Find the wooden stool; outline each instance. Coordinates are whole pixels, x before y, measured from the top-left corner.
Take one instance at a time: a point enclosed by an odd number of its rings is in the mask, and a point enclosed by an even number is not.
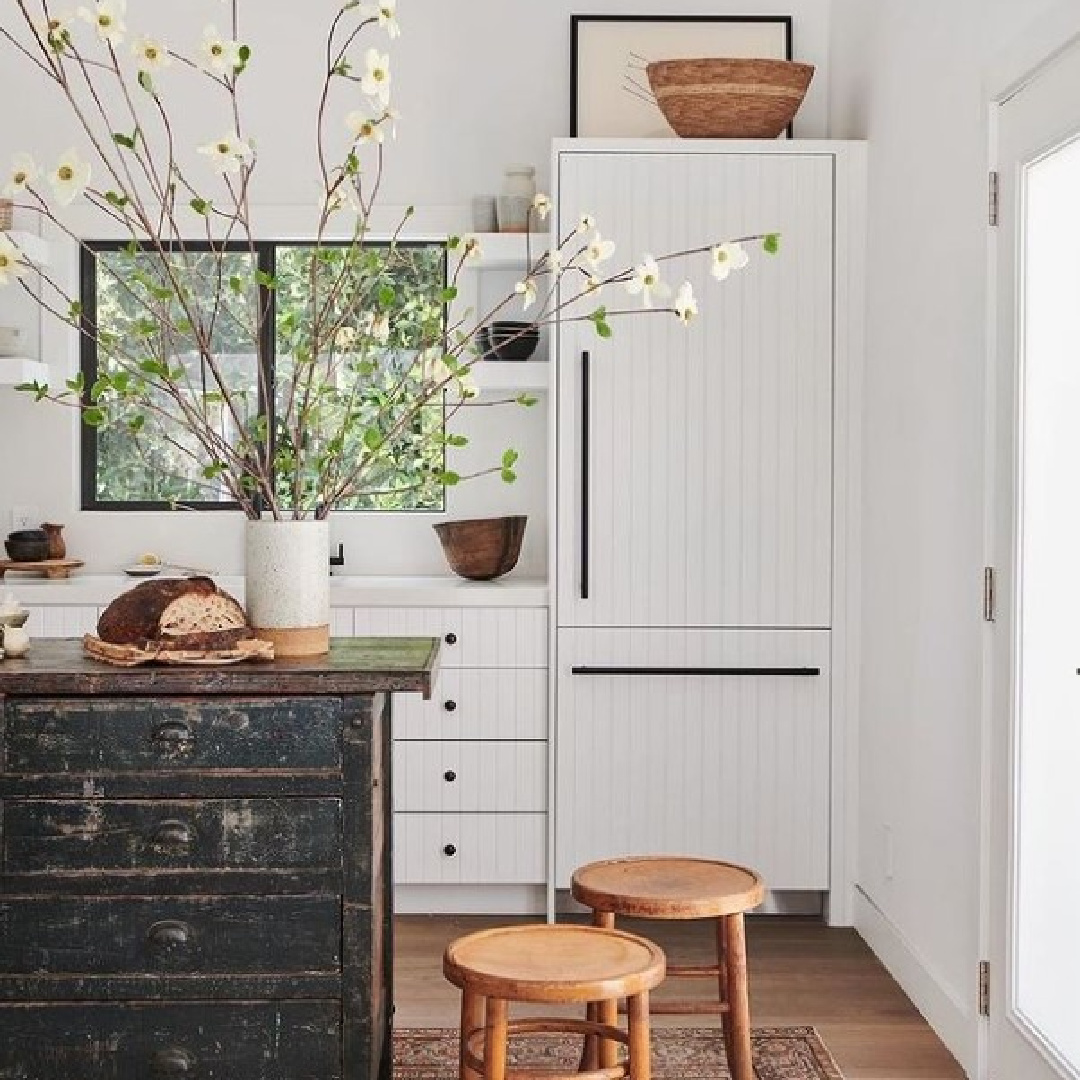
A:
[[[762,879],[751,870],[728,863],[702,859],[663,856],[624,858],[590,864],[576,870],[572,878],[572,896],[593,910],[595,926],[613,929],[616,915],[668,920],[716,918],[717,963],[709,966],[668,965],[669,976],[718,979],[719,1002],[656,1002],[652,1010],[656,1013],[721,1013],[725,1050],[733,1080],[754,1080],[750,1034],[745,935],[743,913],[762,903],[766,891]],[[605,1002],[590,1012],[590,1018],[608,1024],[612,1022],[611,1006]],[[589,1064],[588,1051],[582,1064]]]
[[[584,926],[538,924],[493,929],[468,935],[451,943],[444,954],[443,971],[448,980],[462,990],[459,1080],[650,1080],[649,992],[664,979],[666,963],[663,952],[653,943],[627,933]],[[601,1065],[589,1072],[560,1074],[507,1068],[509,1036],[542,1033],[584,1034],[600,1044]],[[508,1021],[509,1002],[600,1003],[610,1007],[610,1022],[547,1018]],[[616,1004],[621,997],[627,997],[628,1025],[625,1032],[617,1025]],[[618,1043],[629,1048],[626,1063],[618,1064]]]

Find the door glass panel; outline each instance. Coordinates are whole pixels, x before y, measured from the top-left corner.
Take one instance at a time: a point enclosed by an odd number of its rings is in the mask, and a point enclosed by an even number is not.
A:
[[[1080,888],[1080,860],[1077,856],[1080,825],[1080,568],[1080,258],[1080,140],[1072,141],[1026,168],[1023,229],[1021,528],[1017,786],[1017,821],[1014,991],[1016,1008],[1062,1059],[1080,1067],[1080,1000],[1075,989],[1080,963],[1080,922],[1075,915]]]

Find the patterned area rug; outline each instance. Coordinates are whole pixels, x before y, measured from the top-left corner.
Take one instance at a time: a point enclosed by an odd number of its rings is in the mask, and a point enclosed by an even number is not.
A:
[[[810,1027],[758,1028],[753,1033],[756,1080],[843,1080],[842,1075],[814,1029]],[[730,1080],[717,1029],[667,1028],[653,1030],[653,1080]],[[457,1080],[457,1031],[450,1029],[396,1029],[394,1080]],[[581,1049],[581,1038],[554,1035],[515,1040],[510,1063],[573,1072]]]

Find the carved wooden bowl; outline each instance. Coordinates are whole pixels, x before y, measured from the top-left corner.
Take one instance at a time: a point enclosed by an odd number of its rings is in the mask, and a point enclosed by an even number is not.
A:
[[[433,525],[450,568],[458,575],[473,580],[492,580],[505,574],[514,568],[518,560],[527,520],[527,516],[507,516],[507,517],[453,521]]]

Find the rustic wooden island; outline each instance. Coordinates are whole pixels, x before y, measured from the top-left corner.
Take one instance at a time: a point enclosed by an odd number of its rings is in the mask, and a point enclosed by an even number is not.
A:
[[[0,661],[0,1080],[151,1080],[160,1076],[205,1080],[389,1080],[391,1070],[390,692],[431,693],[438,647],[433,639],[336,640],[328,657],[226,667],[113,668],[84,657],[78,641],[36,641],[27,659]]]

